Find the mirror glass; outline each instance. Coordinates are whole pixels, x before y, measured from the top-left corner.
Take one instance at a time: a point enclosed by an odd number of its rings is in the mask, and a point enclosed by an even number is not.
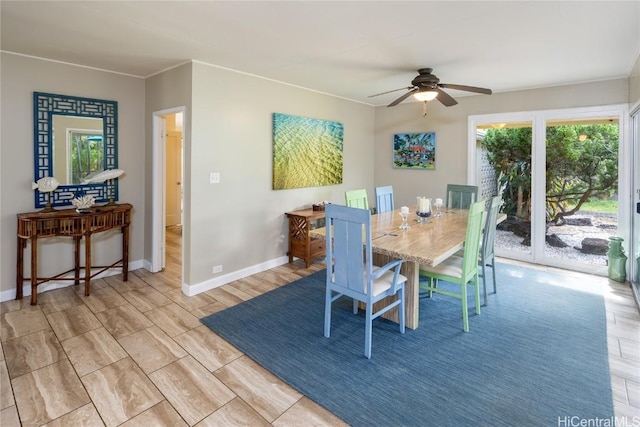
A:
[[[103,120],[99,118],[92,118],[77,116],[53,115],[52,143],[53,151],[53,175],[61,185],[82,185],[84,180],[104,170],[105,166],[103,130]]]
[[[102,171],[110,169],[117,169],[117,102],[113,101],[34,92],[34,177],[36,182],[43,177],[54,177],[60,184],[52,194],[51,201],[52,206],[69,206],[73,198],[82,195],[92,195],[97,203],[106,202],[110,196],[105,183],[82,184],[85,180]],[[46,207],[49,195],[35,191],[35,208]],[[117,179],[114,184],[113,193],[114,200],[118,201],[118,184]]]

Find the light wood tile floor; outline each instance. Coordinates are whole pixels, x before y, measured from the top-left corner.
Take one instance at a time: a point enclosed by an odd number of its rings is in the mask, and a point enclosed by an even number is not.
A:
[[[179,233],[168,244],[167,269],[154,275],[142,269],[131,272],[126,283],[117,275],[92,282],[92,295],[86,299],[80,286],[41,293],[38,306],[29,306],[29,299],[0,303],[0,422],[1,426],[118,426],[325,426],[345,425],[342,421],[262,368],[199,322],[199,318],[229,307],[324,268],[323,262],[316,262],[308,269],[299,261],[260,273],[193,297],[185,297],[180,291],[180,250]],[[603,278],[594,279],[605,289],[610,370],[616,416],[629,418],[640,415],[640,315],[629,287]],[[569,277],[594,281],[593,277],[564,271]]]

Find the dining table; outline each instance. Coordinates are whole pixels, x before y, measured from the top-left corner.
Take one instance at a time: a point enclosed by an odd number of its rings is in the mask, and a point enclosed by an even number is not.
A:
[[[415,329],[419,327],[419,302],[420,298],[419,275],[420,266],[436,266],[463,248],[465,239],[468,215],[468,210],[462,209],[442,209],[440,216],[432,216],[424,222],[419,222],[420,218],[414,213],[409,213],[407,229],[401,229],[402,219],[399,209],[371,215],[371,228],[373,261],[374,265],[381,266],[394,259],[404,259],[400,272],[407,278],[405,285],[405,318],[406,328]],[[385,313],[382,317],[398,322],[398,311],[397,307]],[[318,228],[310,231],[313,238],[326,238],[326,228]],[[386,305],[390,301],[382,300],[374,306],[374,311],[380,306]],[[500,213],[498,222],[504,220],[506,215]],[[394,296],[388,298],[392,300],[398,297]]]

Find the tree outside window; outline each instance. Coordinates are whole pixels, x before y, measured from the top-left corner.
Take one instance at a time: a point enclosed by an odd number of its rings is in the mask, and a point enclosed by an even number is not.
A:
[[[69,166],[69,175],[71,178],[71,184],[82,184],[84,180],[100,172],[104,169],[104,144],[102,134],[98,132],[94,132],[83,130],[69,130],[69,151],[70,155]]]

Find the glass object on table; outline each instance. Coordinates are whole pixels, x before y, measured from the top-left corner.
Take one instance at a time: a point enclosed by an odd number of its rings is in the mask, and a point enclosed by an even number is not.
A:
[[[428,223],[428,218],[432,215],[431,206],[431,200],[426,197],[417,196],[417,204],[416,213],[419,218],[418,223]]]
[[[409,215],[410,212],[408,207],[403,205],[400,209],[400,213],[399,213],[402,218],[402,223],[399,228],[399,229],[404,230],[408,229],[410,227],[408,224],[407,219]]]
[[[434,205],[436,208],[436,212],[435,217],[441,217],[442,215],[441,209],[443,205],[443,200],[440,198],[436,198],[435,201]]]

